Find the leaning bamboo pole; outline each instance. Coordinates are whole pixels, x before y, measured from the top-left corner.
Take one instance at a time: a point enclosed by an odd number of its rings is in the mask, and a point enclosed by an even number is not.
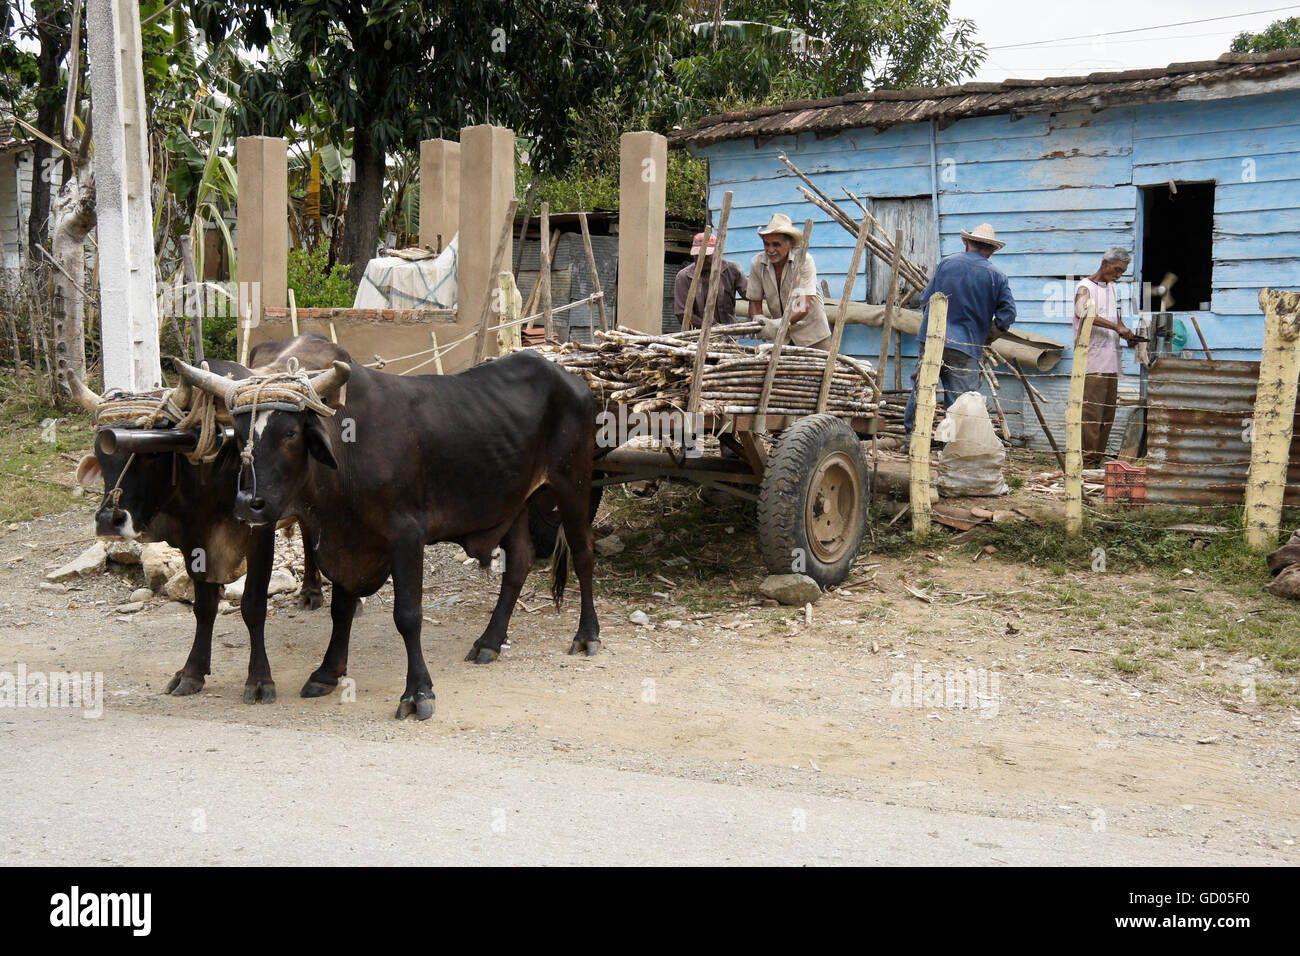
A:
[[[948,302],[947,296],[937,292],[929,301],[929,318],[924,353],[918,375],[914,428],[909,449],[910,471],[910,500],[912,515],[913,538],[922,539],[931,532],[931,480],[930,457],[936,405],[936,387],[938,382],[946,333]]]
[[[484,300],[479,319],[479,327],[475,344],[474,365],[480,364],[486,357],[488,331],[497,277],[501,269],[506,250],[511,237],[514,218],[518,205],[518,200],[512,199],[508,205],[507,213],[491,263],[489,273],[493,277]]]
[[[1067,533],[1072,536],[1078,536],[1082,530],[1082,473],[1083,469],[1082,450],[1082,411],[1089,343],[1096,314],[1096,303],[1090,299],[1087,313],[1081,324],[1075,343],[1070,394],[1066,417],[1066,465],[1065,472]]]
[[[1297,378],[1300,373],[1300,293],[1265,289],[1259,293],[1259,302],[1265,313],[1265,337],[1253,420],[1251,458],[1245,493],[1246,538],[1252,550],[1267,550],[1276,546],[1286,484],[1297,397]]]
[[[837,311],[828,360],[823,375],[817,405],[817,412],[824,412],[828,401],[834,369],[834,359],[839,353],[844,330],[847,305],[851,298],[862,256],[865,243],[866,223],[864,219],[851,260],[840,302],[840,307]]]
[[[734,193],[728,189],[724,195],[719,221],[718,238],[711,268],[704,312],[701,318],[701,328],[693,366],[692,383],[688,399],[687,412],[693,415],[698,412],[710,334],[713,326],[722,269],[721,265],[724,255],[728,224]],[[708,250],[707,245],[701,248],[701,254],[707,258]]]

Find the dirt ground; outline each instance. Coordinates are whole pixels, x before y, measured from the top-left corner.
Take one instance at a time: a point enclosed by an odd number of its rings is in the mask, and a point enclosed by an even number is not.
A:
[[[437,713],[425,723],[392,720],[404,676],[404,659],[392,619],[389,587],[370,599],[354,627],[350,668],[356,698],[300,699],[296,691],[318,663],[328,636],[328,612],[298,610],[288,595],[275,599],[266,634],[279,699],[270,705],[242,703],[248,642],[237,612],[218,617],[211,675],[202,694],[178,699],[161,692],[186,657],[192,634],[192,611],[184,604],[155,602],[132,616],[115,611],[139,584],[139,570],[117,567],[66,586],[45,584],[44,573],[76,556],[92,541],[89,503],[81,510],[37,518],[0,531],[0,669],[103,671],[106,707],[218,723],[306,730],[369,742],[439,740],[483,752],[536,757],[746,786],[754,784],[801,792],[1130,834],[1224,852],[1245,863],[1295,864],[1300,800],[1300,717],[1294,707],[1254,704],[1212,690],[1191,676],[1154,681],[1109,666],[1124,630],[1061,614],[1048,603],[1016,600],[1042,590],[1044,570],[941,551],[901,556],[863,554],[850,581],[806,611],[764,606],[751,596],[758,579],[720,579],[718,603],[707,609],[678,595],[680,564],[666,558],[650,579],[657,553],[641,551],[636,571],[614,559],[598,559],[597,575],[625,573],[620,588],[599,588],[603,651],[590,660],[565,655],[576,625],[576,592],[559,612],[542,599],[550,580],[539,564],[511,628],[511,644],[496,664],[474,667],[461,659],[485,624],[495,597],[496,579],[444,544],[427,550],[424,646],[437,694]],[[1229,685],[1261,669],[1259,660],[1211,648],[1180,650],[1178,674],[1201,674]],[[978,695],[933,695],[935,683],[970,670]],[[0,712],[6,731],[21,732],[21,712]],[[923,576],[929,604],[903,589]],[[649,615],[649,627],[629,622],[634,609]],[[716,541],[719,562],[729,555],[728,541]]]

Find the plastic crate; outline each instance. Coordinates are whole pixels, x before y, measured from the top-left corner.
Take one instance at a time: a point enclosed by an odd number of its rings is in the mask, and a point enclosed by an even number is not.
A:
[[[1130,507],[1137,507],[1144,503],[1146,491],[1146,467],[1133,465],[1120,461],[1110,461],[1105,464],[1105,504],[1110,505],[1124,504]]]

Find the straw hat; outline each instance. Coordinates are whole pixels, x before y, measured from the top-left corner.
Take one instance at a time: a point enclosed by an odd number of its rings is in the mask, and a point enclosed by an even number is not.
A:
[[[803,238],[802,230],[795,227],[788,216],[777,212],[771,218],[767,226],[757,230],[760,237],[777,234],[785,235],[797,243],[801,242]]]
[[[704,240],[705,232],[695,234],[690,252],[690,255],[695,256],[699,253]],[[707,255],[711,256],[715,251],[717,243],[717,235],[710,235]]]
[[[962,229],[960,233],[964,239],[992,246],[995,250],[1003,248],[1006,243],[997,239],[992,225],[988,223],[980,224],[972,233]]]

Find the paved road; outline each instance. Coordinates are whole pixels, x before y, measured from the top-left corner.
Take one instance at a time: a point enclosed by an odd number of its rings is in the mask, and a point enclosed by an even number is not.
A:
[[[814,796],[785,790],[727,785],[553,761],[487,755],[437,742],[371,742],[289,729],[270,729],[108,710],[98,721],[71,711],[0,710],[0,864],[724,864],[1185,864],[1241,863],[1182,839],[1159,839]]]

